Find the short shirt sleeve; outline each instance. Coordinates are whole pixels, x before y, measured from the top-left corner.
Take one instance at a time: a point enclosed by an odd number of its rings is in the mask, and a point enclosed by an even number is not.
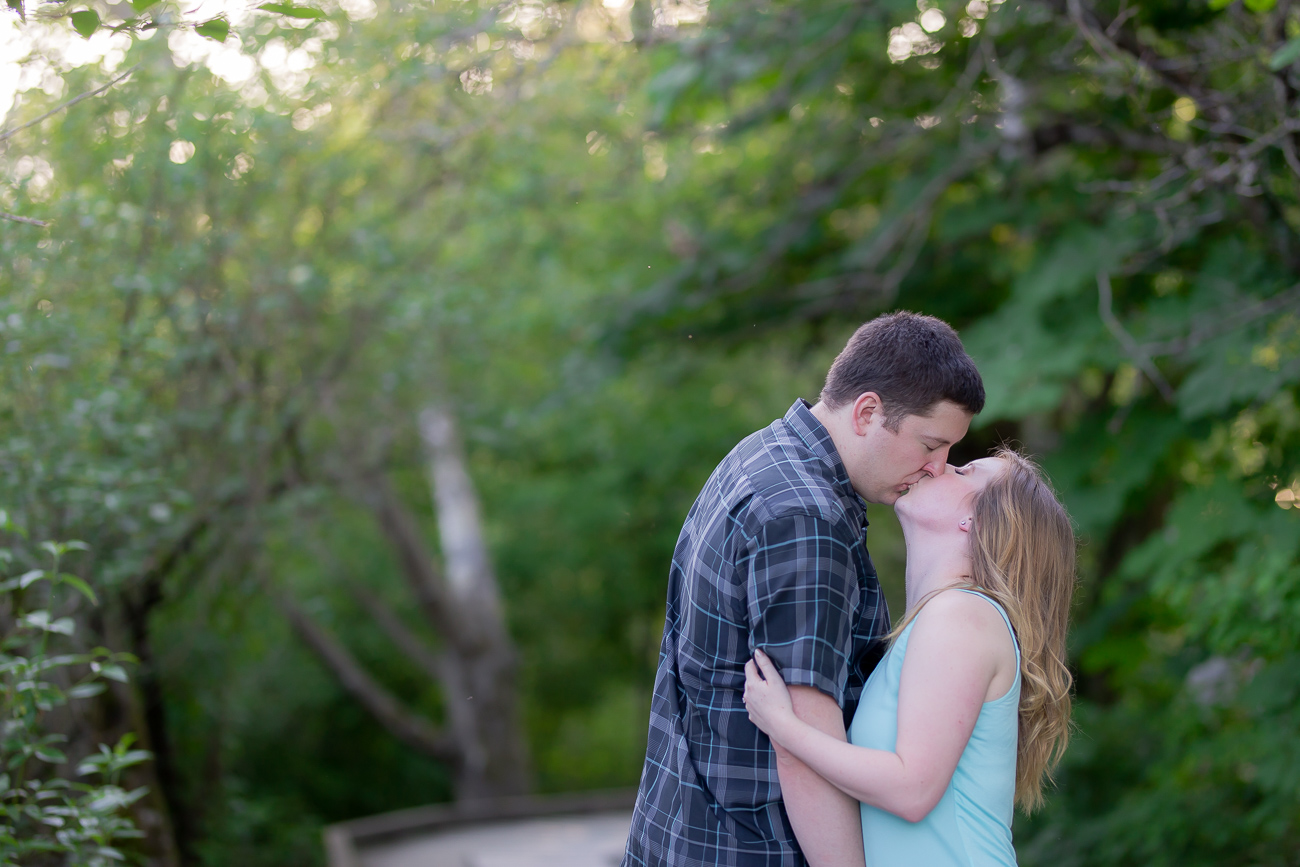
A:
[[[775,662],[787,684],[812,686],[831,696],[843,708],[848,680],[853,612],[859,592],[850,541],[835,531],[831,522],[817,516],[798,514],[777,517],[764,524],[756,538],[748,576],[748,614],[750,630],[750,650],[761,647]]]

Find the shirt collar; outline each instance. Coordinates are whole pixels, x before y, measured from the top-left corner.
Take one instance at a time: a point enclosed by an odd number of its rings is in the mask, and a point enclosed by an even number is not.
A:
[[[798,398],[785,415],[784,420],[801,440],[824,462],[831,468],[841,495],[854,501],[865,513],[865,503],[853,487],[846,469],[829,433],[819,420],[812,414],[810,405],[804,398]]]

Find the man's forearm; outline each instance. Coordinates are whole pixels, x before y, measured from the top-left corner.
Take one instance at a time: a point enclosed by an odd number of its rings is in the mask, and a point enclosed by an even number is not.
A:
[[[793,756],[778,748],[777,768],[786,810],[797,839],[810,867],[862,867],[864,860],[861,838],[860,814],[858,804]]]
[[[810,867],[864,867],[859,804],[785,750],[777,747],[777,768],[784,803],[794,831]],[[791,696],[796,715],[805,722],[839,739],[846,739],[840,710],[832,699],[812,687],[791,687]]]

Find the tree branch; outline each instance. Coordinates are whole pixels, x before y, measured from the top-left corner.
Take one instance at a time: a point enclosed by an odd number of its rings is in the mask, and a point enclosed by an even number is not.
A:
[[[1155,357],[1180,354],[1244,325],[1286,309],[1300,306],[1300,284],[1284,292],[1244,308],[1238,307],[1231,312],[1221,310],[1211,317],[1213,325],[1199,330],[1195,328],[1186,336],[1160,342],[1143,344],[1139,349],[1145,354]]]
[[[337,678],[346,691],[362,704],[377,721],[391,734],[410,747],[427,756],[454,764],[461,762],[461,752],[446,735],[406,709],[393,695],[370,676],[345,647],[309,615],[288,594],[279,594],[279,606],[298,635]]]
[[[4,212],[0,212],[0,219],[2,219],[24,224],[32,225],[44,228],[49,226],[50,222],[27,217],[25,217]]]
[[[137,64],[129,69],[106,84],[94,90],[83,93],[66,101],[31,121],[0,133],[0,142],[5,141],[20,132],[36,125],[56,114],[82,101],[103,93],[139,69],[142,64]]]
[[[431,680],[438,682],[444,678],[446,662],[423,640],[410,630],[393,609],[367,588],[356,582],[349,582],[348,588],[351,595],[367,611],[388,637],[410,660],[416,663]]]
[[[1138,367],[1157,388],[1166,401],[1172,404],[1175,400],[1175,394],[1172,388],[1148,355],[1144,353],[1133,338],[1123,327],[1114,314],[1112,299],[1112,291],[1109,274],[1103,271],[1097,273],[1097,281],[1099,289],[1099,313],[1105,325]]]
[[[397,555],[401,569],[422,609],[434,627],[457,646],[466,640],[464,624],[452,614],[454,607],[444,577],[434,564],[433,558],[414,518],[392,489],[386,478],[377,472],[367,480],[367,498],[380,529],[388,539]]]
[[[452,735],[459,747],[464,765],[463,772],[480,777],[486,773],[488,762],[488,752],[481,740],[473,710],[468,699],[473,690],[467,682],[462,662],[451,653],[436,653],[421,639],[412,632],[392,609],[368,589],[354,582],[349,587],[353,596],[371,615],[392,642],[442,688],[443,704]]]

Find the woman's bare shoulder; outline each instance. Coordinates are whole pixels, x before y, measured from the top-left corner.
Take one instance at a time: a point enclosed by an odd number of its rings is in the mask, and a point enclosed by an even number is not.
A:
[[[964,621],[979,626],[994,624],[1001,626],[1003,622],[1001,615],[988,596],[954,587],[942,590],[934,594],[925,604],[917,616],[919,620],[926,618],[933,620],[956,621]]]
[[[1005,648],[1014,652],[1008,641],[1008,629],[998,609],[982,594],[962,591],[956,588],[949,588],[934,595],[918,613],[912,641],[919,639],[928,643],[936,640],[944,644],[959,644],[968,648],[984,646],[998,654]]]

